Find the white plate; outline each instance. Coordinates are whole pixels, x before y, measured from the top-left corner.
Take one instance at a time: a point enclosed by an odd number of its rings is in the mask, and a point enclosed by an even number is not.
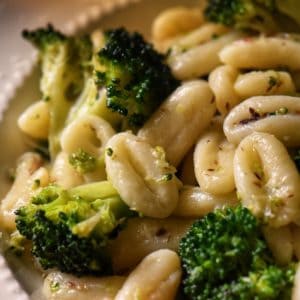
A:
[[[131,30],[137,30],[149,36],[150,24],[157,13],[167,7],[177,5],[190,5],[199,2],[195,0],[146,0],[142,1],[136,0],[74,0],[70,1],[64,0],[41,1],[29,0],[1,0],[0,5],[0,118],[1,122],[0,131],[0,143],[1,147],[0,164],[0,200],[11,185],[7,179],[7,170],[14,166],[17,157],[26,150],[24,140],[16,125],[17,116],[33,101],[39,99],[38,83],[39,73],[34,63],[35,59],[35,51],[20,36],[22,29],[26,27],[30,29],[45,25],[50,22],[56,27],[67,33],[82,31],[88,31],[101,27],[105,28],[123,26]],[[24,300],[41,285],[41,276],[29,266],[17,258],[5,256],[5,260],[0,254],[0,300]],[[40,297],[35,295],[37,300]]]

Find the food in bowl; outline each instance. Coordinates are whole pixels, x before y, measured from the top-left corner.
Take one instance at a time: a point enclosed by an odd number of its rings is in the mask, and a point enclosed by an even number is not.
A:
[[[138,33],[119,27],[83,36],[66,36],[50,25],[33,31],[24,31],[23,36],[39,49],[41,72],[40,88],[43,97],[25,110],[18,120],[19,127],[39,151],[25,152],[17,163],[15,178],[11,189],[1,203],[1,227],[10,237],[7,242],[10,251],[34,258],[35,265],[45,276],[43,292],[46,299],[173,299],[180,297],[195,299],[299,299],[298,279],[300,198],[299,156],[300,136],[298,129],[300,122],[299,73],[300,67],[298,34],[290,32],[281,33],[292,25],[297,32],[299,15],[280,2],[232,1],[209,1],[205,7],[175,7],[161,13],[153,22],[151,43]]]

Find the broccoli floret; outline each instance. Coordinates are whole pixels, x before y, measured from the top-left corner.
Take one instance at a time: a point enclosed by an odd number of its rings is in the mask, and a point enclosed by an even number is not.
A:
[[[80,149],[69,156],[69,163],[74,167],[76,171],[82,174],[95,171],[99,165],[100,164],[104,166],[104,161],[100,159],[98,159],[94,156],[88,153],[82,149],[80,147]]]
[[[106,178],[104,153],[103,153],[99,156],[95,156],[85,151],[81,148],[78,149],[78,150],[74,152],[69,155],[69,162],[72,167],[79,173],[83,175],[88,173],[92,173],[94,174],[90,174],[96,181],[104,177],[105,179],[105,176]]]
[[[283,30],[288,27],[291,27],[294,31],[299,29],[300,15],[299,17],[300,6],[297,0],[286,1],[266,0],[209,0],[205,10],[205,15],[208,20],[214,22],[221,23],[228,26],[232,26],[238,29],[252,29],[256,31],[273,33],[272,32]],[[288,6],[283,2],[290,2]],[[295,7],[298,14],[295,14]],[[290,14],[289,11],[293,11]]]
[[[79,96],[83,88],[85,75],[88,71],[92,56],[92,45],[89,37],[85,36],[76,38],[72,37],[68,37],[57,31],[50,24],[48,27],[39,29],[33,31],[23,30],[23,37],[31,42],[38,50],[41,64],[42,76],[40,84],[40,88],[45,101],[49,101],[50,117],[49,144],[51,157],[55,157],[59,150],[59,136],[65,122],[68,113],[73,101]]]
[[[16,215],[16,222],[17,228],[21,235],[32,241],[32,252],[44,269],[55,267],[62,271],[79,275],[88,274],[107,274],[111,273],[111,261],[107,249],[110,239],[114,238],[125,221],[134,214],[120,198],[116,191],[109,182],[105,181],[79,186],[68,190],[64,190],[57,186],[49,186],[42,189],[40,193],[32,198],[31,203],[17,210]]]
[[[210,299],[219,300],[236,300],[241,299],[245,300],[280,299],[289,299],[293,282],[295,271],[294,265],[283,267],[277,266],[264,238],[261,229],[259,221],[255,218],[247,208],[239,207],[220,209],[195,222],[180,242],[179,250],[185,275],[184,282],[184,291],[192,300],[206,300]]]
[[[170,69],[164,62],[165,56],[156,52],[151,44],[147,43],[138,32],[130,33],[123,28],[105,31],[105,45],[98,53],[99,64],[96,68],[97,85],[101,86],[105,86],[107,95],[106,103],[108,108],[122,116],[123,128],[136,128],[142,125],[146,120],[167,96],[176,88],[179,83],[172,75]]]
[[[30,31],[25,29],[22,33],[22,34],[24,38],[29,40],[35,47],[42,51],[47,51],[47,47],[52,44],[59,43],[65,41],[66,41],[67,37],[63,34],[60,32],[55,30],[51,24],[47,24],[49,25],[45,28],[40,28],[36,30]]]
[[[10,236],[8,243],[8,250],[15,254],[17,256],[22,256],[25,250],[26,238],[20,234],[18,230],[15,230]]]

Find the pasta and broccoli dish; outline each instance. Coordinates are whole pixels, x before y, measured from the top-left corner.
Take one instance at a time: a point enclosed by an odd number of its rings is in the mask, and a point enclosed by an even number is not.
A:
[[[11,188],[0,204],[0,223],[6,250],[30,262],[43,278],[42,294],[45,299],[171,300],[176,299],[209,300],[269,300],[300,299],[300,154],[300,2],[276,0],[209,0],[195,7],[173,7],[161,12],[153,21],[151,38],[147,40],[139,32],[132,32],[123,27],[97,31],[81,36],[67,36],[51,25],[34,30],[23,30],[23,37],[39,51],[41,98],[29,106],[18,118],[18,125],[32,148],[18,159]]]

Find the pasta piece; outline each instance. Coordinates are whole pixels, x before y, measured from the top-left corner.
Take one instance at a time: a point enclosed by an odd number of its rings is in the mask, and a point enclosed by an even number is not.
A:
[[[64,152],[60,152],[56,157],[54,162],[50,173],[51,179],[51,181],[64,188],[64,189],[68,189],[84,183],[84,180],[82,176],[71,166],[69,162],[69,158],[68,154]]]
[[[196,145],[194,153],[194,170],[197,181],[200,186],[202,191],[216,195],[220,195],[227,194],[234,191],[235,187],[233,172],[233,159],[235,151],[235,145],[228,142],[222,131],[222,124],[220,119],[215,119],[214,125],[203,135],[201,136]]]
[[[48,102],[42,101],[43,100],[36,102],[28,107],[21,115],[18,120],[18,125],[21,130],[28,135],[34,138],[41,139],[48,139],[49,127],[50,118],[49,111],[49,106]]]
[[[75,152],[79,149],[81,149],[88,153],[97,157],[101,156],[104,152],[105,147],[108,140],[115,134],[114,130],[108,122],[101,118],[96,116],[90,115],[86,115],[77,118],[72,122],[64,129],[60,139],[62,150],[68,154],[71,154]]]
[[[197,181],[195,176],[194,167],[194,161],[193,157],[194,153],[194,146],[193,148],[189,150],[189,151],[183,160],[181,165],[180,172],[178,176],[181,182],[185,185],[197,185]]]
[[[300,46],[299,42],[291,39],[276,37],[267,37],[263,36],[258,38],[249,38],[238,40],[223,48],[219,54],[221,61],[225,64],[229,64],[236,68],[257,69],[270,69],[282,67],[286,67],[292,70],[300,70],[300,58],[298,54],[300,50]]]
[[[178,184],[174,174],[176,169],[166,162],[164,152],[160,147],[153,148],[147,143],[134,135],[130,133],[119,133],[112,137],[107,144],[107,150],[105,156],[106,169],[108,176],[112,183],[119,193],[121,197],[131,209],[136,210],[146,216],[160,218],[164,218],[170,215],[177,205],[178,197]]]
[[[267,71],[255,71],[240,75],[237,79],[234,85],[234,89],[239,96],[244,99],[254,96],[265,95],[274,95],[279,94],[294,93],[296,90],[290,74],[287,72],[280,72],[272,70]]]
[[[225,206],[233,206],[238,204],[238,200],[235,192],[230,193],[225,195],[215,195],[204,192],[202,190],[200,187],[190,186],[184,186],[180,191],[178,204],[173,214],[176,216],[185,217],[202,217],[217,208],[221,208]]]
[[[188,33],[176,38],[165,41],[163,51],[167,51],[171,46],[172,55],[184,52],[188,49],[217,38],[230,30],[226,27],[220,24],[212,23],[206,23],[201,26]]]
[[[103,158],[102,157],[100,161],[99,162],[99,166],[98,164],[95,170],[95,171],[85,173],[84,175],[83,173],[84,182],[87,183],[91,183],[91,182],[107,180],[107,175],[105,170],[105,166]]]
[[[64,130],[61,136],[61,146],[63,151],[69,155],[75,154],[81,151],[83,151],[89,155],[96,160],[102,158],[103,158],[105,147],[107,142],[115,133],[115,131],[108,122],[101,118],[93,115],[84,115],[77,118],[68,125]],[[103,163],[95,165],[95,170],[85,172],[83,176],[86,183],[87,182],[105,180],[106,176],[105,167]]]
[[[118,291],[122,286],[125,281],[125,277],[121,276],[99,277],[101,278],[93,277],[77,277],[59,272],[57,271],[53,271],[47,275],[44,281],[43,288],[43,294],[47,300],[80,300],[84,299],[93,300],[114,300],[116,295]]]
[[[279,265],[286,265],[291,262],[291,261],[293,257],[293,248],[291,228],[289,226],[285,226],[277,228],[273,228],[268,226],[264,226],[263,230],[264,236],[270,249],[271,249],[273,255],[276,261]]]
[[[169,58],[168,63],[170,66],[174,76],[179,79],[182,80],[190,79],[206,75],[218,66],[221,65],[221,62],[218,55],[219,51],[225,46],[241,37],[241,34],[236,32],[230,32],[208,42],[192,48],[183,53],[172,55]]]
[[[216,110],[216,108],[213,95],[207,83],[201,80],[196,80],[184,83],[174,91],[172,95],[167,99],[138,132],[138,136],[144,139],[153,146],[159,145],[164,148],[168,160],[173,166],[178,166],[181,161],[196,141],[199,136],[208,125]]]
[[[174,251],[163,249],[152,253],[145,257],[139,265],[130,273],[123,286],[118,293],[115,300],[130,300],[134,299],[145,300],[174,300],[180,283],[182,271],[181,270],[180,260],[177,254]]]
[[[222,115],[226,115],[231,109],[239,103],[241,99],[236,92],[234,88],[234,83],[239,74],[238,70],[231,66],[226,65],[218,67],[211,72],[208,79],[210,87],[214,93],[216,98],[216,105],[218,110]]]
[[[280,140],[287,146],[300,146],[300,130],[295,130],[296,128],[300,128],[300,97],[282,96],[260,96],[249,98],[231,110],[224,122],[224,132],[229,142],[237,144],[245,137],[254,131],[265,132],[275,135]]]
[[[265,222],[272,227],[278,227],[286,225],[293,222],[299,222],[300,212],[300,193],[299,186],[300,180],[298,172],[286,149],[283,144],[272,135],[265,133],[252,133],[241,142],[238,147],[234,159],[234,174],[237,191],[242,200],[243,205],[247,207],[258,217],[264,218]]]
[[[117,238],[113,240],[109,251],[111,253],[114,271],[118,273],[122,273],[134,267],[147,255],[154,251],[161,249],[169,249],[177,252],[179,242],[188,229],[192,222],[190,219],[182,219],[171,217],[166,219],[136,218],[129,220],[126,226],[119,234]]]
[[[165,40],[176,36],[194,29],[201,25],[203,22],[203,17],[200,9],[196,8],[189,8],[181,6],[170,8],[160,13],[155,19],[152,26],[152,38],[155,43],[164,41]]]
[[[10,190],[2,201],[0,208],[0,222],[3,227],[9,231],[14,231],[16,227],[15,220],[15,211],[22,206],[26,205],[30,200],[32,196],[40,190],[40,187],[44,187],[49,183],[49,179],[48,170],[42,166],[43,162],[42,158],[38,154],[29,152],[22,155],[19,159],[17,166],[16,173],[16,177],[12,186]]]

